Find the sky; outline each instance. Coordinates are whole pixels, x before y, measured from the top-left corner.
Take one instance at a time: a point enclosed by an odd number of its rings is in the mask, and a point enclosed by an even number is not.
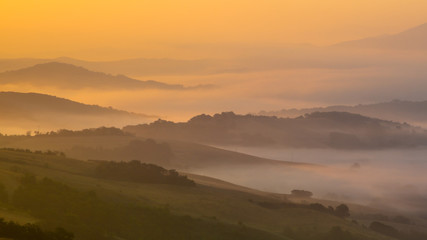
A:
[[[255,113],[260,111],[347,104],[365,104],[389,101],[395,99],[419,101],[424,100],[427,72],[425,48],[409,52],[368,50],[364,51],[326,47],[340,42],[387,34],[394,34],[427,23],[427,0],[279,0],[101,0],[0,0],[0,58],[47,58],[68,57],[91,61],[103,61],[133,58],[214,59],[213,72],[205,75],[198,73],[198,65],[191,74],[169,75],[165,73],[153,75],[130,75],[124,72],[119,73],[141,80],[152,80],[189,86],[211,84],[217,87],[209,90],[164,91],[160,90],[98,92],[82,90],[73,91],[35,86],[1,86],[1,91],[36,92],[54,95],[89,104],[95,104],[152,115],[175,121],[184,121],[200,113],[212,114],[224,111],[234,111],[238,113]],[[422,42],[427,36],[415,37]]]
[[[343,41],[398,32],[426,22],[427,1],[423,0],[291,0],[266,0],[262,1],[248,0],[124,0],[72,0],[0,0],[0,58],[42,57],[47,58],[65,56],[89,60],[108,60],[140,57],[163,58],[203,58],[216,57],[213,51],[207,50],[219,46],[236,46],[261,47],[269,45],[310,44],[323,46]]]

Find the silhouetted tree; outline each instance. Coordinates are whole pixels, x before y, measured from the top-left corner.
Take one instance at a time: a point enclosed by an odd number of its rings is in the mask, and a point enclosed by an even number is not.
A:
[[[335,215],[339,217],[346,218],[344,217],[349,217],[350,215],[349,207],[347,205],[343,204],[340,205],[335,208]]]
[[[303,198],[309,198],[313,196],[313,193],[309,191],[303,190],[292,190],[291,192],[292,196]]]

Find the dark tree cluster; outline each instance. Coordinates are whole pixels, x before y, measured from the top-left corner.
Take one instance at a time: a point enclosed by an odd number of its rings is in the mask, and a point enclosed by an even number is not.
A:
[[[30,224],[20,225],[14,222],[10,221],[8,222],[1,218],[0,219],[0,238],[10,238],[16,240],[70,240],[74,239],[74,235],[71,233],[61,228],[58,228],[54,231],[44,231],[38,226],[34,224]]]
[[[311,209],[322,212],[331,214],[341,218],[345,218],[350,216],[350,211],[348,206],[344,204],[341,204],[334,208],[331,206],[326,207],[323,205],[319,203],[312,203],[314,204],[310,204],[307,206]]]
[[[375,214],[365,214],[361,216],[364,219],[369,219],[377,221],[384,221],[397,223],[401,224],[412,225],[415,223],[412,220],[406,217],[401,215],[393,216],[389,216],[382,214],[377,213]]]
[[[28,149],[10,148],[1,148],[0,150],[11,151],[15,152],[28,153],[38,154],[45,155],[56,156],[60,156],[65,157],[65,153],[64,152],[56,151],[46,150],[48,151],[35,150],[37,151],[32,151]]]
[[[152,163],[163,165],[167,165],[172,157],[173,157],[173,153],[169,144],[165,143],[159,143],[151,139],[142,140],[136,139],[138,140],[132,140],[126,145],[111,149],[103,148],[95,148],[80,146],[73,147],[72,151],[75,156],[80,156],[80,158],[92,159],[107,160],[114,160],[118,161],[123,160],[127,161],[130,160],[139,160],[143,162]]]
[[[319,203],[315,203],[307,205],[308,204],[300,204],[288,202],[256,202],[256,204],[262,207],[269,209],[276,210],[274,209],[291,208],[306,208],[325,213],[333,215],[341,218],[345,218],[350,216],[350,211],[348,206],[344,204],[342,204],[338,206],[334,209],[334,208],[330,206],[326,207],[323,205]]]
[[[416,240],[427,239],[427,234],[425,233],[414,231],[400,231],[392,226],[387,225],[381,222],[375,221],[369,225],[369,229],[382,234],[388,236],[401,240]]]
[[[357,236],[346,230],[343,230],[341,227],[337,226],[332,227],[328,232],[321,234],[315,233],[308,231],[307,232],[307,228],[293,228],[288,226],[284,228],[283,233],[284,236],[289,237],[292,239],[299,240],[363,240],[361,239],[366,240],[366,238],[355,237]]]
[[[36,136],[62,136],[66,137],[75,136],[132,136],[132,134],[125,132],[118,128],[112,127],[102,127],[98,128],[87,129],[76,131],[71,130],[63,129],[56,131],[52,131],[44,134],[39,132],[35,132]]]
[[[152,164],[142,163],[136,160],[128,162],[123,162],[104,161],[100,162],[96,170],[96,176],[102,178],[114,180],[147,183],[168,184],[188,186],[195,186],[195,182],[187,178],[187,176],[180,175],[176,170],[168,170],[156,165]]]
[[[291,193],[292,196],[302,198],[309,198],[313,196],[313,193],[309,191],[303,190],[292,190]]]

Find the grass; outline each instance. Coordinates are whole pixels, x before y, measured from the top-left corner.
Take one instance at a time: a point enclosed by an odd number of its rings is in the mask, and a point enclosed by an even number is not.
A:
[[[248,189],[214,179],[193,175],[189,176],[198,183],[198,187],[189,187],[160,184],[145,184],[106,180],[92,177],[91,173],[96,163],[88,161],[75,160],[58,156],[51,156],[0,150],[0,182],[4,184],[10,195],[19,185],[18,178],[24,173],[28,172],[40,177],[47,177],[84,191],[94,190],[101,199],[112,202],[127,202],[142,206],[152,206],[166,208],[176,215],[186,215],[202,219],[209,222],[219,222],[234,225],[242,225],[268,232],[286,239],[284,235],[285,229],[296,231],[302,231],[312,235],[318,235],[328,232],[333,226],[338,226],[355,234],[373,239],[384,240],[391,238],[380,235],[349,221],[324,213],[309,209],[299,208],[287,208],[275,210],[267,209],[257,205],[252,201],[280,201],[280,196]],[[7,220],[13,220],[21,223],[38,221],[26,213],[11,209],[0,209],[0,215]]]

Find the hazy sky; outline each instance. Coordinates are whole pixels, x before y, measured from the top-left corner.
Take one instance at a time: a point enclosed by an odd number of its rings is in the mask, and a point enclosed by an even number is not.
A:
[[[318,45],[326,45],[341,41],[398,32],[426,22],[427,1],[423,0],[268,0],[261,1],[247,0],[91,0],[0,0],[0,58],[19,57],[50,57],[67,56],[94,60],[127,58],[132,57],[178,57],[185,58],[210,57],[208,53],[199,49],[207,49],[211,46],[225,45],[230,46],[236,45],[258,46],[306,43]]]

